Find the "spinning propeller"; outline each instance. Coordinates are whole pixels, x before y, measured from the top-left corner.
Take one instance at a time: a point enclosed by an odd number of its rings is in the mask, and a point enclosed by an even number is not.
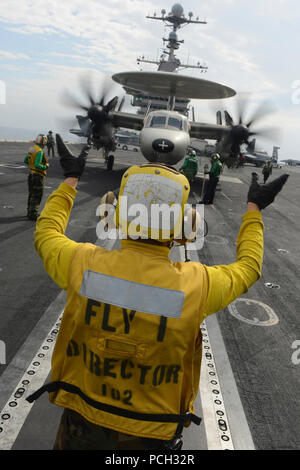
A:
[[[268,140],[275,139],[278,133],[278,129],[274,128],[262,128],[260,129],[256,128],[256,123],[274,112],[274,107],[268,102],[264,102],[257,107],[252,113],[250,118],[246,118],[248,107],[248,99],[236,99],[236,111],[237,119],[235,122],[227,110],[224,111],[225,125],[231,127],[231,130],[225,138],[225,146],[232,154],[237,155],[240,153],[240,148],[242,144],[250,145],[249,138],[255,136],[260,137]],[[220,124],[220,112],[218,112],[217,117]]]
[[[84,132],[86,137],[90,137],[97,148],[103,146],[111,150],[112,142],[113,128],[109,114],[111,111],[115,110],[119,101],[120,101],[118,96],[111,97],[116,88],[116,84],[114,84],[112,80],[107,77],[103,78],[98,96],[94,92],[90,77],[84,76],[79,82],[84,101],[81,101],[67,90],[64,91],[62,98],[63,104],[74,109],[85,111],[85,114],[77,117],[80,127]],[[124,95],[117,110],[120,111],[124,103],[125,97]]]

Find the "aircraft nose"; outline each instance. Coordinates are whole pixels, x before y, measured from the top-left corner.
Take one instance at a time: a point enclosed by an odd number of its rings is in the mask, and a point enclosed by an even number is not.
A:
[[[174,143],[167,139],[165,139],[160,138],[155,140],[152,143],[152,147],[156,152],[163,153],[169,153],[173,151],[174,149]]]

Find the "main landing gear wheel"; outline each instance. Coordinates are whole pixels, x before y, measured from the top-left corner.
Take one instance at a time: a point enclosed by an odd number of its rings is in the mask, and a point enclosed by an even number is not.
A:
[[[114,163],[114,155],[109,155],[107,161],[107,170],[110,171],[113,169]]]

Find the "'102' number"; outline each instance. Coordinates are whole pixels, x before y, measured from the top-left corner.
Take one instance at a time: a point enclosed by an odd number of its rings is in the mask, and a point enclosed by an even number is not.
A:
[[[101,393],[103,397],[109,396],[114,400],[118,401],[122,401],[124,404],[132,406],[131,397],[132,399],[132,391],[128,389],[122,392],[115,388],[111,388],[106,384],[102,384],[101,389]]]

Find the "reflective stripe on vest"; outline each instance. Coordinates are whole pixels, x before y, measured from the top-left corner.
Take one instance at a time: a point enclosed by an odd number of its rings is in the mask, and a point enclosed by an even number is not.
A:
[[[80,290],[79,292],[82,296],[116,306],[145,313],[173,318],[180,318],[185,297],[184,292],[176,290],[168,289],[134,282],[88,270],[86,270],[84,274]]]

